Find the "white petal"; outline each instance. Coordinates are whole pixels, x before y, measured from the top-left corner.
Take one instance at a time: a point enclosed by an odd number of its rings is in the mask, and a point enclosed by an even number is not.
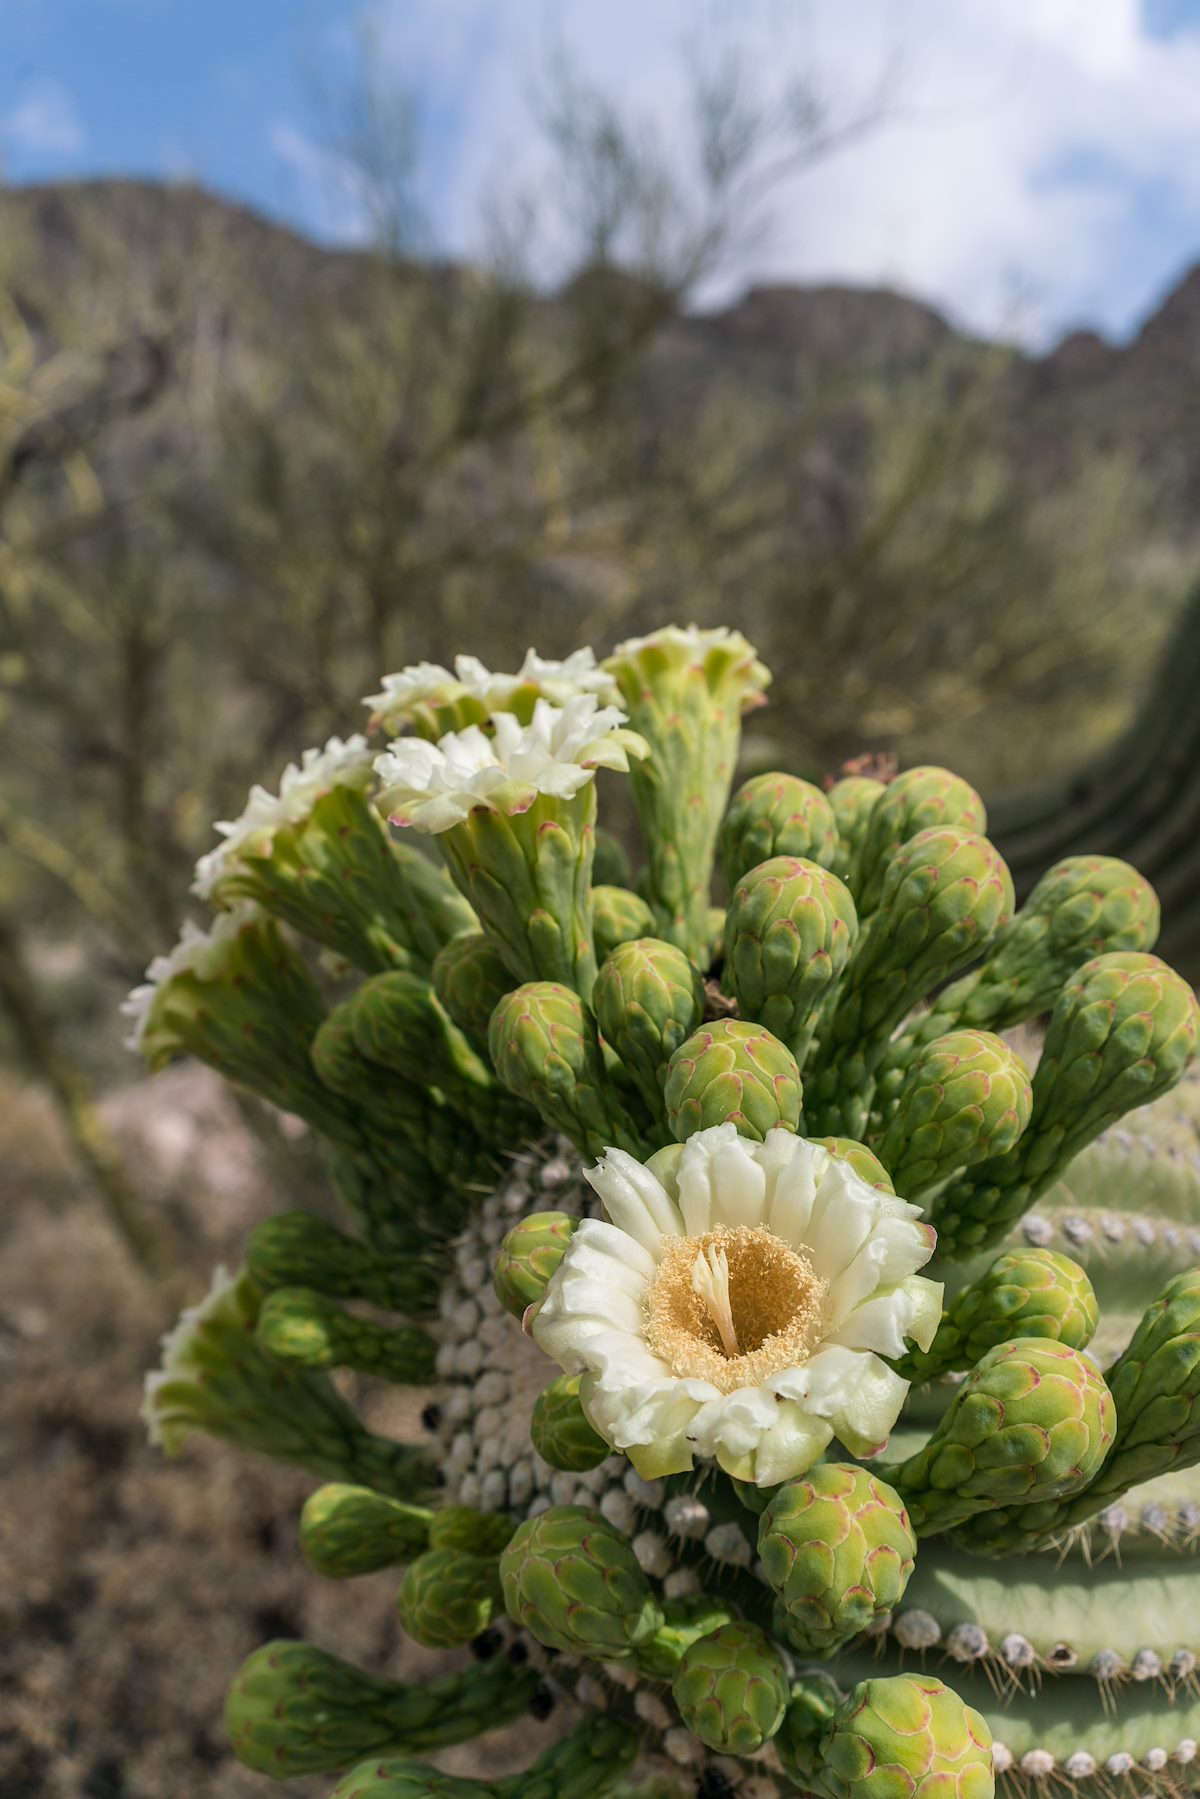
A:
[[[661,1254],[661,1238],[683,1234],[683,1224],[679,1211],[653,1173],[629,1153],[609,1147],[595,1168],[584,1170],[585,1177],[599,1196],[613,1225],[635,1241],[657,1261]]]
[[[808,1243],[815,1268],[822,1277],[833,1282],[846,1269],[869,1238],[877,1212],[873,1190],[854,1176],[851,1181],[843,1178],[843,1165],[833,1156],[818,1185],[808,1229]]]
[[[734,1124],[726,1123],[696,1132],[684,1144],[677,1175],[680,1208],[687,1236],[701,1236],[719,1222],[715,1162],[721,1148],[743,1143]]]
[[[731,1227],[761,1227],[766,1220],[766,1177],[756,1152],[761,1150],[761,1145],[736,1136],[735,1141],[719,1144],[713,1159],[711,1176],[713,1196],[710,1214],[713,1224]]]
[[[827,1334],[825,1341],[860,1350],[869,1350],[886,1357],[899,1358],[904,1354],[910,1341],[928,1340],[921,1347],[927,1346],[941,1319],[942,1285],[917,1276],[912,1276],[895,1286],[884,1289],[854,1308],[837,1328]]]
[[[855,1390],[832,1419],[834,1433],[854,1456],[865,1456],[876,1453],[884,1447],[903,1406],[910,1384],[873,1354],[858,1358],[863,1365]]]
[[[763,1164],[767,1182],[767,1228],[796,1250],[805,1247],[817,1182],[829,1157],[825,1150],[786,1131],[769,1131],[764,1147]]]
[[[581,1385],[581,1401],[596,1430],[611,1444],[627,1453],[637,1471],[646,1480],[691,1469],[694,1456],[686,1435],[696,1412],[713,1391],[709,1383],[670,1379],[629,1387],[620,1392],[602,1390],[587,1377]]]
[[[697,1452],[707,1457],[718,1457],[721,1466],[731,1471],[752,1457],[763,1434],[774,1422],[777,1401],[763,1387],[747,1387],[712,1399],[698,1410],[690,1426],[689,1437]]]
[[[820,1459],[833,1436],[832,1424],[816,1417],[795,1401],[778,1400],[773,1421],[760,1440],[756,1452],[753,1479],[760,1486],[772,1486],[803,1474]]]

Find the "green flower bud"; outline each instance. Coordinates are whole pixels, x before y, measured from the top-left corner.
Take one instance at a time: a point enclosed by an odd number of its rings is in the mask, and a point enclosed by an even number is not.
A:
[[[636,893],[620,886],[598,886],[593,889],[594,913],[594,930],[597,958],[602,963],[618,945],[640,938],[653,937],[655,929],[654,915],[648,904]],[[598,1011],[593,993],[593,1007]]]
[[[780,857],[803,858],[830,869],[838,849],[838,826],[830,801],[816,786],[787,773],[766,773],[748,780],[734,794],[721,827],[720,852],[727,885],[731,894],[748,871],[771,859]]]
[[[996,1242],[1088,1143],[1128,1111],[1146,1104],[1177,1084],[1195,1055],[1200,1016],[1192,989],[1158,957],[1130,952],[1105,954],[1084,965],[1062,993],[1053,1012],[1033,1084],[1033,1111],[1030,1126],[1007,1154],[983,1162],[936,1194],[928,1208],[942,1255],[960,1255]]]
[[[936,1799],[952,1790],[958,1799],[993,1799],[992,1737],[986,1720],[935,1677],[910,1674],[864,1681],[844,1700],[822,1745],[818,1782],[820,1791],[830,1799]]]
[[[813,861],[779,855],[748,870],[734,889],[726,920],[724,987],[737,1001],[741,1017],[758,1021],[786,1045],[801,1067],[809,1049],[820,1006],[850,958],[858,933],[857,915],[850,893],[838,878]]]
[[[787,1640],[804,1655],[828,1655],[852,1640],[899,1603],[915,1564],[916,1541],[899,1495],[882,1480],[857,1467],[826,1462],[813,1468],[805,1477],[788,1482],[774,1494],[759,1523],[758,1549],[767,1581],[779,1595],[787,1612]]]
[[[859,890],[858,870],[864,842],[874,809],[886,791],[885,783],[869,776],[848,776],[834,783],[827,795],[834,816],[838,837],[833,859],[829,866],[855,895]]]
[[[509,1231],[501,1244],[493,1276],[493,1287],[504,1308],[514,1317],[522,1318],[526,1309],[540,1299],[580,1220],[566,1213],[549,1211],[529,1214]]]
[[[396,1602],[402,1626],[409,1637],[428,1648],[451,1648],[471,1641],[485,1630],[500,1602],[500,1585],[496,1562],[454,1549],[431,1549],[409,1563]]]
[[[246,1767],[277,1779],[344,1770],[368,1755],[384,1751],[426,1751],[465,1740],[523,1715],[539,1681],[535,1673],[515,1669],[503,1658],[416,1686],[378,1679],[309,1644],[294,1640],[266,1644],[247,1659],[234,1682],[226,1703],[225,1722],[234,1753]]]
[[[960,1388],[929,1442],[906,1462],[887,1472],[921,1537],[951,1529],[976,1513],[1007,1504],[1043,1503],[1082,1491],[1095,1476],[1113,1442],[1116,1418],[1112,1395],[1088,1356],[1049,1339],[1017,1338],[988,1351]]]
[[[519,1525],[499,1564],[505,1606],[509,1616],[547,1647],[609,1660],[627,1660],[663,1624],[662,1612],[628,1542],[597,1512],[580,1507],[553,1507]]]
[[[504,1514],[483,1512],[461,1505],[443,1505],[432,1515],[429,1528],[429,1548],[461,1551],[488,1559],[495,1559],[509,1542],[516,1527],[514,1520]]]
[[[705,1011],[705,993],[700,973],[680,950],[666,942],[652,937],[621,944],[601,966],[593,996],[597,1021],[602,1034],[632,1078],[655,1119],[665,1119],[664,1085],[671,1056],[699,1025]]]
[[[615,1091],[606,1069],[593,1016],[574,991],[549,981],[525,984],[507,995],[493,1013],[489,1033],[490,1055],[499,1077],[509,1090],[534,1108],[550,1128],[567,1135],[586,1156],[599,1157],[611,1145],[642,1156],[647,1150],[639,1131]]]
[[[299,1537],[301,1550],[310,1566],[322,1575],[339,1580],[406,1563],[427,1548],[429,1527],[434,1513],[361,1487],[335,1483],[319,1487],[307,1500],[301,1514]]]
[[[834,1155],[845,1161],[870,1185],[881,1191],[894,1194],[895,1188],[889,1173],[874,1153],[864,1145],[850,1138],[829,1136],[812,1139],[829,1150]]]
[[[247,1254],[247,1270],[254,1283],[265,1292],[280,1287],[306,1287],[336,1298],[361,1299],[387,1310],[406,1312],[420,1308],[434,1274],[427,1264],[381,1258],[368,1245],[350,1237],[323,1220],[297,1209],[274,1215],[257,1225],[250,1237]]]
[[[1085,1349],[1096,1331],[1099,1313],[1095,1294],[1085,1271],[1067,1256],[1045,1249],[1022,1247],[999,1256],[979,1279],[961,1291],[949,1305],[928,1352],[913,1348],[900,1366],[900,1372],[911,1379],[928,1380],[948,1370],[972,1368],[987,1352],[1015,1336],[1052,1339],[1075,1349]]]
[[[670,1129],[680,1143],[697,1131],[727,1121],[735,1123],[740,1134],[761,1141],[769,1129],[780,1126],[792,1131],[798,1130],[803,1092],[795,1060],[788,1049],[768,1032],[747,1021],[730,1019],[703,1026],[682,1044],[669,1061],[664,1095]]]
[[[986,830],[986,811],[982,800],[970,783],[940,767],[916,767],[897,776],[885,789],[871,812],[859,863],[857,896],[860,915],[865,918],[881,903],[887,868],[898,850],[921,832],[939,827],[956,827],[962,832],[982,835]]]
[[[496,1006],[513,985],[512,976],[492,942],[480,931],[467,931],[453,938],[440,950],[432,966],[431,976],[437,997],[453,1022],[477,1048],[486,1049],[489,1020]]]
[[[264,1298],[257,1324],[258,1340],[271,1355],[306,1368],[351,1367],[361,1372],[378,1375],[398,1385],[426,1385],[434,1373],[436,1345],[427,1332],[417,1326],[388,1328],[348,1313],[323,1295],[304,1288],[279,1288]]]
[[[788,1671],[780,1653],[766,1633],[753,1624],[735,1620],[696,1640],[683,1654],[671,1686],[684,1723],[702,1743],[720,1754],[751,1756],[776,1734],[782,1723],[789,1696]]]
[[[895,1113],[878,1150],[899,1193],[913,1203],[956,1171],[989,1157],[1008,1152],[1029,1124],[1032,1111],[1032,1090],[1028,1071],[1018,1054],[1001,1038],[985,1031],[965,1030],[946,1034],[927,1046],[911,1065]]]
[[[579,1400],[580,1375],[563,1375],[553,1382],[539,1395],[532,1412],[530,1432],[533,1448],[551,1467],[570,1472],[582,1472],[597,1466],[612,1454],[609,1444],[592,1428]]]
[[[805,1670],[802,1676],[794,1683],[783,1723],[774,1740],[774,1746],[784,1771],[795,1784],[811,1792],[816,1790],[822,1743],[829,1733],[834,1719],[842,1703],[842,1694],[833,1679],[815,1670]]]
[[[674,1678],[684,1654],[693,1643],[733,1620],[735,1614],[728,1604],[703,1593],[681,1599],[666,1600],[663,1608],[664,1619],[658,1630],[637,1651],[636,1664],[639,1671],[654,1681],[669,1681]]]
[[[861,1138],[869,1117],[874,1071],[886,1053],[891,1033],[915,1004],[952,971],[981,953],[1013,908],[1012,880],[1002,858],[986,839],[949,827],[922,831],[896,850],[886,867],[880,901],[837,988],[835,1010],[823,1015],[813,1077],[806,1095],[823,1129]]]

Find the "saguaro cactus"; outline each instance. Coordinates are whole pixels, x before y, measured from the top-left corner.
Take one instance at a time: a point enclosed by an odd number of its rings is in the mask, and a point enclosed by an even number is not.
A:
[[[1109,854],[1061,859],[1020,910],[974,789],[944,769],[838,782],[828,797],[786,773],[756,777],[728,799],[743,708],[760,701],[768,674],[737,634],[669,630],[618,649],[495,675],[468,658],[391,675],[369,705],[394,742],[335,741],[290,770],[277,797],[259,788],[198,883],[219,909],[206,933],[193,925],[130,1002],[137,1044],[154,1064],[193,1053],[298,1116],[326,1147],[349,1229],[292,1210],[257,1226],[240,1269],[180,1321],[147,1385],[147,1422],[168,1452],[196,1428],[306,1467],[318,1482],[299,1519],[299,1547],[319,1578],[395,1570],[397,1616],[415,1644],[463,1651],[457,1670],[405,1686],[298,1642],[262,1645],[234,1679],[226,1718],[236,1754],[264,1775],[328,1774],[335,1799],[590,1799],[591,1795],[769,1799],[797,1789],[828,1799],[989,1799],[994,1785],[1097,1799],[1188,1787],[1199,1733],[1194,1546],[1200,1538],[1200,1115],[1195,995],[1153,952],[1159,906],[1144,878]],[[422,1758],[533,1711],[563,1716],[562,1740],[516,1777],[470,1781]],[[425,1438],[403,1446],[368,1433],[327,1372],[439,1389]],[[646,839],[639,889],[608,843],[601,891],[593,882],[597,766],[632,777]],[[729,916],[714,916],[709,883],[718,847],[730,885]],[[327,988],[330,946],[362,977]]]

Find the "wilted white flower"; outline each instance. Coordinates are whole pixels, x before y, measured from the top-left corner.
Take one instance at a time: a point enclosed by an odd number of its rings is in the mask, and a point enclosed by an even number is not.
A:
[[[441,665],[422,662],[383,677],[382,691],[366,697],[363,703],[371,709],[371,722],[395,734],[420,707],[449,704],[463,697],[469,692],[463,680]],[[460,664],[470,659],[458,658]]]
[[[395,734],[423,708],[449,705],[465,699],[476,703],[484,713],[507,710],[514,695],[523,690],[560,707],[582,694],[592,694],[604,705],[618,700],[617,684],[611,675],[599,667],[592,649],[584,647],[561,661],[543,658],[530,648],[516,674],[493,672],[475,656],[457,655],[453,674],[443,666],[424,662],[383,678],[383,689],[363,702],[372,709],[373,720]]]
[[[758,659],[752,646],[741,633],[725,627],[706,629],[669,625],[645,636],[627,639],[602,664],[621,687],[622,677],[638,686],[649,670],[650,684],[663,667],[679,674],[699,669],[714,689],[732,674],[738,677],[740,710],[744,711],[763,703],[762,696],[771,679],[770,671]]]
[[[730,1122],[704,1130],[642,1163],[612,1148],[586,1176],[602,1200],[607,1220],[587,1219],[577,1228],[531,1322],[533,1338],[566,1372],[583,1374],[580,1396],[593,1427],[647,1479],[687,1470],[695,1457],[712,1458],[733,1477],[768,1486],[800,1474],[819,1458],[834,1435],[857,1457],[879,1452],[897,1419],[908,1385],[882,1358],[900,1357],[910,1341],[928,1347],[941,1317],[941,1285],[916,1274],[932,1253],[935,1235],[914,1206],[869,1186],[850,1166],[819,1145],[777,1128],[762,1143],[746,1140]]]
[[[377,803],[394,824],[437,834],[459,823],[479,806],[510,815],[527,811],[540,793],[568,800],[591,780],[598,766],[627,771],[629,755],[644,756],[647,746],[635,733],[622,729],[625,715],[616,708],[600,707],[594,695],[579,695],[560,708],[539,698],[529,725],[522,726],[513,714],[497,713],[491,738],[476,725],[442,737],[436,745],[415,737],[395,740],[374,762],[382,786]]]
[[[196,1423],[186,1403],[189,1386],[198,1383],[202,1389],[204,1377],[203,1335],[211,1325],[244,1331],[254,1326],[252,1291],[242,1270],[229,1274],[222,1265],[213,1271],[209,1292],[198,1304],[184,1309],[174,1327],[162,1338],[160,1366],[146,1374],[141,1415],[150,1443],[175,1454]]]
[[[209,928],[204,931],[190,919],[184,921],[178,941],[169,953],[153,958],[146,971],[146,981],[133,989],[119,1008],[121,1013],[132,1020],[132,1029],[125,1041],[126,1048],[141,1054],[153,1001],[162,986],[178,974],[192,970],[204,981],[218,976],[231,944],[246,925],[261,917],[262,913],[254,901],[247,900],[217,914]]]
[[[277,796],[258,784],[252,787],[242,814],[234,821],[218,821],[214,827],[226,841],[199,859],[191,891],[206,899],[238,854],[268,855],[276,830],[303,822],[318,798],[335,786],[346,785],[364,789],[372,784],[371,753],[365,737],[357,733],[345,740],[334,735],[323,747],[304,750],[300,764],[291,763],[284,769]]]

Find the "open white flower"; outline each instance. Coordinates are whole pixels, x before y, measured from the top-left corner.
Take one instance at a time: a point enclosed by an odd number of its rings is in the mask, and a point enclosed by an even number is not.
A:
[[[226,841],[199,859],[191,891],[206,898],[239,854],[269,855],[275,832],[285,826],[299,824],[309,815],[316,800],[337,785],[367,789],[372,781],[371,752],[365,737],[357,733],[345,740],[334,735],[322,748],[306,748],[299,764],[291,763],[284,770],[277,795],[258,784],[252,787],[242,814],[234,821],[218,821],[214,827]]]
[[[835,1435],[856,1457],[883,1449],[909,1386],[882,1358],[901,1357],[910,1341],[928,1348],[941,1316],[941,1285],[918,1275],[936,1241],[917,1208],[869,1186],[850,1166],[821,1146],[778,1128],[761,1143],[742,1138],[728,1122],[699,1132],[643,1164],[612,1148],[587,1175],[608,1217],[582,1221],[530,1322],[534,1340],[567,1372],[583,1374],[580,1397],[593,1427],[647,1479],[690,1469],[695,1457],[714,1458],[731,1476],[765,1486],[799,1475],[818,1460]]]
[[[592,649],[586,646],[573,652],[563,661],[543,658],[531,647],[516,674],[494,673],[474,657],[456,656],[455,665],[459,679],[473,696],[483,701],[491,709],[504,709],[520,689],[535,689],[538,695],[556,706],[564,706],[572,699],[584,694],[592,694],[604,705],[616,703],[620,697],[614,677],[599,666]]]
[[[374,762],[382,787],[377,802],[393,824],[435,834],[450,829],[479,807],[510,814],[526,812],[540,793],[567,800],[593,779],[597,766],[627,771],[629,755],[644,756],[647,747],[638,735],[621,728],[626,714],[613,707],[600,707],[594,695],[579,695],[558,708],[539,698],[530,723],[523,727],[512,713],[497,713],[492,738],[475,725],[442,737],[436,745],[417,738],[398,738]]]
[[[381,726],[390,733],[397,733],[421,708],[451,704],[468,695],[471,689],[462,678],[441,665],[421,662],[383,677],[381,691],[365,697],[363,703],[372,710],[371,724]],[[459,665],[471,661],[467,658],[458,658]]]
[[[232,944],[246,925],[263,916],[255,901],[247,900],[217,914],[209,928],[205,931],[189,919],[184,921],[178,941],[168,954],[155,957],[146,969],[146,981],[134,988],[120,1006],[121,1013],[133,1022],[130,1034],[125,1041],[125,1047],[137,1053],[142,1053],[153,1002],[164,985],[178,974],[194,970],[204,981],[218,976]]]

